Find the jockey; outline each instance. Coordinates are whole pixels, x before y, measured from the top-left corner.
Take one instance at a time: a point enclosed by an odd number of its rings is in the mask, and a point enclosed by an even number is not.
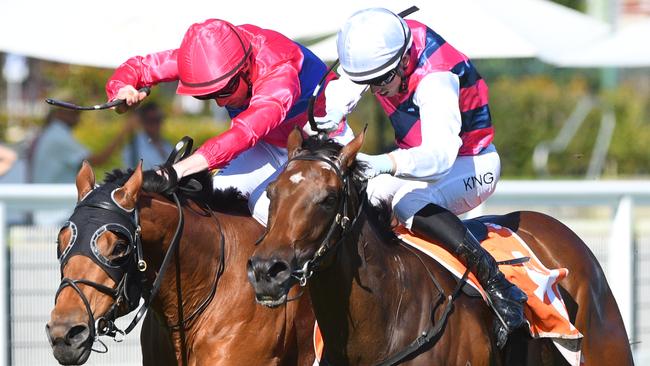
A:
[[[465,227],[457,216],[476,207],[493,193],[500,176],[500,158],[492,142],[494,133],[488,106],[488,88],[469,59],[426,26],[416,21],[403,19],[386,9],[370,8],[353,14],[338,33],[337,48],[341,64],[339,71],[341,78],[330,83],[327,92],[327,116],[315,119],[320,129],[335,130],[345,115],[351,111],[367,88],[374,94],[389,117],[395,132],[397,149],[389,153],[377,155],[358,154],[356,158],[367,166],[361,174],[368,180],[367,192],[370,202],[389,201],[399,221],[414,233],[441,244],[470,268],[488,294],[488,300],[503,325],[500,334],[505,335],[524,324],[523,304],[528,298],[519,288],[509,282],[500,271],[494,258],[483,249],[478,241]]]
[[[105,86],[109,100],[125,99],[127,106],[134,106],[146,97],[146,93],[136,91],[141,87],[178,80],[177,94],[189,95],[201,100],[215,100],[218,105],[226,108],[232,120],[229,130],[208,140],[187,158],[162,171],[163,186],[173,190],[178,179],[208,169],[220,169],[213,179],[214,189],[237,188],[247,198],[251,213],[261,224],[266,225],[268,213],[268,199],[264,193],[267,184],[275,178],[276,171],[287,161],[286,141],[289,134],[295,126],[310,128],[306,126],[308,100],[319,81],[327,70],[326,65],[305,47],[274,31],[247,24],[238,26],[222,20],[209,19],[201,23],[193,24],[187,31],[179,48],[130,59],[118,67]],[[343,141],[351,139],[352,132],[343,121],[330,136]],[[325,96],[322,92],[315,101],[314,113],[321,116],[325,114]],[[333,72],[326,81],[337,78]]]

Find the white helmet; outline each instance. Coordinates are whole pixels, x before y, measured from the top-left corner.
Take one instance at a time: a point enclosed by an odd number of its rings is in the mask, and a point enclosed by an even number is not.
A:
[[[410,47],[412,42],[411,32],[404,19],[384,8],[369,8],[354,13],[346,22],[338,33],[337,48],[341,66],[338,73],[346,75],[353,81],[358,82],[368,81],[383,75],[396,68],[402,57]]]

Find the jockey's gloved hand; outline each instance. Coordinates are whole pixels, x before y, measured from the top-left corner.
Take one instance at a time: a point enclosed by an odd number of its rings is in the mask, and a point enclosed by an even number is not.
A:
[[[314,117],[314,120],[318,129],[329,133],[337,130],[341,121],[345,116],[344,112],[336,111],[329,111],[325,116],[321,117]]]
[[[170,195],[175,192],[178,188],[178,176],[175,169],[171,166],[167,166],[161,167],[159,171],[153,170],[148,170],[143,173],[145,177],[145,181],[149,182],[150,186],[150,190],[156,192],[161,193],[165,195]]]
[[[359,153],[355,156],[357,161],[362,166],[357,170],[359,179],[366,180],[376,177],[381,174],[395,174],[395,164],[393,159],[387,154],[373,155],[368,155],[363,153]]]

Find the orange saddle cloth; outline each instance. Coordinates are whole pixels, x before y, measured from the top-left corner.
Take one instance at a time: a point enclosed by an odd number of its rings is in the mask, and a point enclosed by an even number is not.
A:
[[[583,361],[580,349],[580,343],[583,336],[570,322],[567,310],[557,284],[570,273],[566,268],[552,269],[546,268],[523,240],[515,233],[509,229],[495,224],[487,224],[488,236],[481,244],[497,261],[505,261],[529,256],[530,261],[514,265],[500,265],[500,269],[509,281],[515,284],[527,294],[528,300],[524,308],[525,315],[529,325],[530,335],[534,338],[551,338],[554,344],[571,366],[580,366]],[[417,249],[436,260],[458,278],[462,277],[466,269],[464,265],[441,246],[424,240],[414,235],[402,226],[395,228],[396,235],[405,243]],[[314,344],[319,360],[323,350],[323,342],[316,324],[314,335]],[[474,275],[470,273],[468,277],[468,283],[473,287],[485,298],[485,293]]]

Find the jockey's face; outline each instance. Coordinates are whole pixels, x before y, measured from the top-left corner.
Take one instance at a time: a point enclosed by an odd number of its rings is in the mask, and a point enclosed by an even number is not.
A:
[[[386,84],[382,85],[375,85],[371,84],[370,87],[372,93],[384,97],[391,97],[399,93],[403,75],[402,77],[401,73],[397,73],[392,80]]]
[[[370,89],[372,93],[384,97],[391,97],[396,95],[401,92],[400,88],[404,79],[406,79],[405,72],[409,61],[408,52],[402,59],[396,69],[389,71],[386,75],[379,78],[382,82],[370,83]]]
[[[236,78],[233,82],[232,89],[224,93],[218,93],[215,100],[218,105],[222,107],[229,106],[227,107],[239,108],[244,107],[247,103],[250,97],[249,92],[250,87],[249,82],[243,73],[239,73]]]

